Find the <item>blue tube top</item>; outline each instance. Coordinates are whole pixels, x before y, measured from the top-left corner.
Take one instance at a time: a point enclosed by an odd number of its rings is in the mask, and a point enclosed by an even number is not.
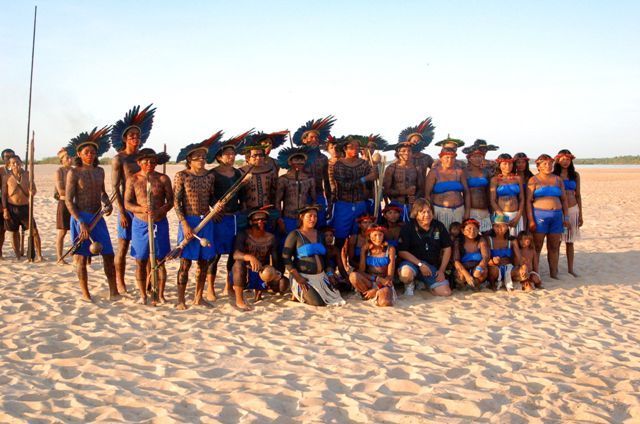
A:
[[[577,182],[574,180],[565,179],[563,182],[564,182],[564,186],[565,190],[574,191],[577,189]]]
[[[478,262],[482,260],[482,255],[480,251],[476,251],[478,252],[469,253],[465,253],[460,260],[462,263],[471,262]]]
[[[462,192],[464,191],[464,187],[460,181],[454,180],[456,181],[444,181],[435,183],[432,190],[433,194],[440,194],[453,191]]]
[[[390,262],[390,258],[388,256],[380,257],[368,256],[366,258],[366,264],[370,266],[377,267],[384,267],[388,266]]]
[[[487,178],[485,177],[471,177],[467,179],[467,184],[469,188],[480,188],[488,186],[489,182]]]
[[[562,190],[557,186],[543,186],[536,189],[533,194],[534,198],[545,197],[561,197],[562,193]]]
[[[492,257],[511,257],[512,255],[512,249],[510,248],[503,248],[499,249],[491,249],[491,253]]]
[[[302,258],[317,255],[326,255],[326,250],[325,246],[321,243],[309,243],[301,246],[297,248],[297,254],[298,258]]]
[[[511,183],[513,184],[498,185],[496,191],[498,197],[514,197],[519,195],[520,193],[520,188],[519,184]]]

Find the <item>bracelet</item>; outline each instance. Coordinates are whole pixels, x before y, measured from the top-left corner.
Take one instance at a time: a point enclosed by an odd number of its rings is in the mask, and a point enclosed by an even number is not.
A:
[[[360,178],[360,181],[363,185],[366,181],[366,178],[364,176]]]
[[[333,276],[334,274],[334,272],[332,271],[327,271],[325,272],[327,276]]]
[[[484,270],[484,268],[480,266],[476,266],[475,269],[476,270],[480,272],[483,272]]]

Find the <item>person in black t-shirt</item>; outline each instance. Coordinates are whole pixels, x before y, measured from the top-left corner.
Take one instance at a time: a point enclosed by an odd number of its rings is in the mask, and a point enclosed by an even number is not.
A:
[[[405,294],[410,296],[414,294],[415,280],[422,282],[430,289],[431,293],[437,296],[451,296],[451,290],[445,276],[444,272],[451,257],[452,245],[447,229],[440,221],[433,219],[433,213],[430,202],[424,199],[417,199],[411,208],[410,221],[402,229],[399,236],[398,255],[402,260],[398,267],[399,280],[405,284]]]

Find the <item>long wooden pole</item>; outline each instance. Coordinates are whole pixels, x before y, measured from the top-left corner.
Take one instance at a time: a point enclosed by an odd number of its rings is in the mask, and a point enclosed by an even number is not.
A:
[[[34,237],[35,231],[34,208],[35,181],[34,156],[35,149],[34,145],[35,141],[35,132],[32,132],[32,135],[29,152],[31,159],[29,166],[29,210],[28,214],[29,224],[28,234],[27,253],[27,258],[29,262],[33,262],[35,259],[35,250]]]
[[[31,65],[30,74],[29,97],[28,104],[28,115],[27,128],[26,143],[25,164],[25,168],[29,170],[29,163],[35,159],[29,156],[29,138],[31,130],[31,114],[32,96],[33,78],[34,66],[35,44],[36,34],[37,12],[37,6],[35,6],[34,11],[33,36],[32,39]],[[25,237],[24,230],[22,230],[21,235],[21,240],[20,251],[21,255],[24,255],[24,239]]]

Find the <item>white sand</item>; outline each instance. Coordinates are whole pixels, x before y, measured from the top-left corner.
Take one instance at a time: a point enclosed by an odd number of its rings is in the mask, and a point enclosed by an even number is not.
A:
[[[582,170],[585,224],[582,241],[576,244],[577,280],[567,274],[564,254],[561,258],[561,281],[549,282],[545,257],[541,266],[547,290],[530,293],[458,293],[444,300],[420,291],[413,299],[401,296],[397,307],[379,309],[352,296],[345,307],[337,309],[312,308],[268,295],[251,313],[240,313],[222,296],[211,309],[191,307],[187,312],[174,311],[177,261],[170,264],[167,298],[173,304],[156,308],[134,305],[134,292],[116,302],[110,302],[100,260],[94,260],[89,285],[96,304],[79,301],[79,290],[73,267],[54,265],[55,202],[52,196],[54,166],[38,166],[37,221],[43,234],[46,263],[33,265],[6,259],[0,265],[0,422],[164,422],[315,422],[463,422],[476,421],[521,422],[527,421],[640,422],[640,226],[637,221],[640,204],[640,170]],[[133,261],[129,261],[127,285],[134,289]],[[13,257],[8,240],[4,248],[5,259]],[[188,286],[188,301],[193,296],[193,279]],[[172,238],[177,233],[172,211]],[[116,218],[107,219],[113,231]]]

